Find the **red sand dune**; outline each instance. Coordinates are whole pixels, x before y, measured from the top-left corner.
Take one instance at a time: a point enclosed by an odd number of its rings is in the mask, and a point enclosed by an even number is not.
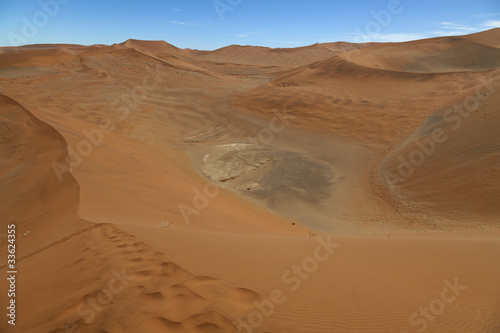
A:
[[[165,42],[131,40],[110,46],[38,45],[0,49],[0,109],[2,234],[9,224],[16,224],[17,245],[16,326],[0,321],[1,332],[381,332],[500,333],[500,236],[499,115],[500,91],[500,28],[476,34],[399,43],[354,44],[330,43],[292,49],[276,49],[233,45],[212,52],[177,48]],[[1,234],[2,270],[7,270],[7,237]],[[9,290],[8,280],[2,280],[1,290]]]

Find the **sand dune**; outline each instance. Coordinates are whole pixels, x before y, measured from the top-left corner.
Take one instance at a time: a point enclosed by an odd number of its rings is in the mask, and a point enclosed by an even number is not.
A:
[[[327,43],[292,49],[277,49],[234,45],[213,51],[181,49],[162,41],[129,40],[116,45],[37,45],[0,49],[0,110],[2,227],[17,224],[18,303],[16,328],[0,321],[1,332],[381,332],[500,333],[500,273],[497,263],[500,251],[499,112],[500,95],[499,28],[476,34],[399,43],[361,44]],[[2,237],[0,247],[6,259],[7,242]],[[8,290],[6,279],[0,285]]]
[[[71,175],[65,183],[60,183],[52,167],[53,163],[64,164],[67,157],[65,140],[55,129],[40,121],[21,105],[14,100],[4,95],[0,95],[0,107],[2,111],[2,189],[3,197],[2,214],[5,224],[21,222],[21,230],[47,233],[46,237],[38,238],[36,243],[31,242],[23,246],[27,254],[33,252],[36,247],[40,248],[63,237],[68,233],[75,231],[78,226],[79,185]],[[11,208],[17,206],[24,208],[17,210]]]
[[[447,38],[443,37],[404,43],[397,43],[393,45],[378,45],[348,52],[342,55],[347,59],[361,65],[368,67],[394,71],[430,73],[454,72],[463,71],[483,71],[498,68],[500,56],[500,50],[496,44],[490,44],[490,40],[499,40],[500,34],[497,28],[489,33],[493,36],[474,38],[476,36]]]
[[[473,222],[485,218],[495,225],[498,221],[500,194],[500,180],[497,167],[500,163],[500,156],[498,155],[500,115],[497,111],[500,100],[500,76],[498,70],[484,75],[484,81],[476,87],[472,88],[457,96],[453,103],[435,112],[407,139],[388,156],[381,173],[396,196],[404,196],[410,209],[415,213],[431,211],[439,215],[447,215],[458,224],[467,219],[461,214],[467,214]],[[426,208],[416,208],[424,204]]]
[[[235,99],[235,103],[243,108],[251,107],[269,113],[275,108],[281,109],[286,105],[290,113],[297,117],[296,121],[303,125],[336,133],[372,142],[398,141],[410,134],[412,130],[428,117],[433,110],[453,99],[455,95],[476,84],[483,75],[481,72],[423,73],[411,73],[369,68],[348,61],[339,56],[335,56],[327,60],[308,66],[289,71],[278,77],[268,85],[260,86]],[[380,80],[384,80],[384,85],[376,85]]]
[[[358,50],[374,43],[359,44],[355,44],[343,42],[315,44],[309,46],[290,49],[291,48],[282,48],[276,49],[265,47],[247,46],[233,45],[221,48],[214,51],[203,51],[187,49],[180,49],[163,41],[147,41],[129,40],[120,44],[126,47],[133,48],[157,56],[163,59],[169,59],[176,58],[216,72],[221,72],[227,74],[256,75],[266,73],[271,75],[284,70],[307,65],[314,62],[324,60],[340,53],[345,53],[354,49]]]
[[[470,40],[476,43],[478,43],[495,47],[500,47],[500,43],[498,39],[498,36],[499,32],[497,27],[496,29],[492,29],[490,30],[464,36],[462,37]]]
[[[6,224],[16,223],[18,235],[25,233],[16,243],[23,248],[18,258],[19,268],[24,273],[19,282],[20,290],[17,299],[27,315],[19,326],[23,332],[61,332],[78,330],[92,332],[99,330],[142,331],[163,331],[167,328],[180,332],[233,331],[235,327],[230,319],[251,309],[251,303],[262,298],[256,293],[246,289],[228,287],[227,283],[212,278],[193,275],[167,259],[163,253],[154,251],[134,236],[123,232],[112,225],[89,223],[78,218],[79,194],[79,185],[69,173],[63,182],[58,181],[53,162],[57,163],[56,168],[62,167],[67,156],[65,139],[51,127],[35,118],[31,113],[9,97],[1,95],[4,146],[2,144],[3,164],[2,184],[10,184],[3,187],[9,201],[3,203],[8,210],[2,211]],[[50,283],[57,271],[72,275],[72,279]],[[118,287],[104,280],[107,275],[112,279],[120,276],[123,285]],[[141,308],[141,313],[128,318],[127,313],[134,313],[135,303]],[[115,313],[117,318],[110,318],[108,313]],[[3,329],[10,329],[6,323],[2,322]],[[97,301],[99,305],[92,307],[92,300]],[[17,206],[22,206],[23,210],[12,210]],[[48,298],[55,300],[47,305]],[[33,275],[38,278],[33,284]]]

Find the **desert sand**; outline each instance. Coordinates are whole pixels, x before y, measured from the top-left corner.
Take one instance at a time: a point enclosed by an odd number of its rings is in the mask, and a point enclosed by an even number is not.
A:
[[[0,111],[1,269],[8,272],[7,225],[16,225],[16,326],[7,323],[9,279],[0,284],[3,310],[0,332],[305,332],[379,332],[500,333],[500,28],[470,35],[394,43],[351,44],[342,42],[287,49],[232,45],[215,51],[180,49],[163,41],[130,40],[116,45],[35,45],[0,48]]]

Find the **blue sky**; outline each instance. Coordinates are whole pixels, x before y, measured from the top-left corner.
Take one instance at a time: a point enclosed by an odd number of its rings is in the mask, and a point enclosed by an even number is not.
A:
[[[0,0],[0,46],[8,46],[43,43],[110,44],[122,42],[130,38],[150,40],[164,40],[178,47],[211,50],[232,44],[278,47],[294,47],[326,42],[343,41],[354,42],[377,41],[401,41],[448,35],[460,35],[500,27],[500,0],[311,0],[307,1],[281,0],[146,0],[139,1],[119,0]]]

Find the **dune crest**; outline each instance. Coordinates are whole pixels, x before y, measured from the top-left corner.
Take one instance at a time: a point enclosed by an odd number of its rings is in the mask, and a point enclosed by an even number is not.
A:
[[[353,50],[342,55],[347,59],[361,65],[372,68],[378,68],[386,70],[421,73],[436,73],[470,71],[482,71],[494,69],[500,67],[500,51],[498,43],[493,42],[500,40],[500,28],[462,37],[442,37],[409,42],[389,44],[382,44],[359,50]]]

